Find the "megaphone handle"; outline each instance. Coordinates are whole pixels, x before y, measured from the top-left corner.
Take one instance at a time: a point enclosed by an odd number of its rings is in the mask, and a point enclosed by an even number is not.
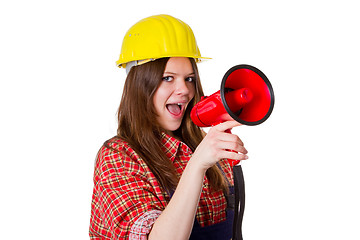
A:
[[[233,235],[232,240],[243,240],[242,233],[242,223],[245,205],[245,186],[243,173],[241,165],[235,165],[233,168],[234,179],[235,197],[234,222],[233,220]]]

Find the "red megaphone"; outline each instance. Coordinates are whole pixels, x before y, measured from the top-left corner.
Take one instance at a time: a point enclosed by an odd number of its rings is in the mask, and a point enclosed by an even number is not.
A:
[[[228,70],[223,77],[220,90],[208,97],[202,97],[201,101],[194,106],[191,112],[191,118],[194,123],[200,127],[210,127],[225,121],[231,120],[235,120],[245,125],[257,125],[263,123],[270,115],[274,106],[274,95],[272,86],[267,77],[258,69],[249,65],[237,65]]]
[[[249,65],[237,65],[228,70],[223,77],[220,90],[208,97],[202,97],[201,101],[196,104],[191,111],[190,115],[193,122],[200,127],[208,127],[213,126],[225,121],[231,120],[235,120],[244,125],[257,125],[263,123],[270,115],[274,106],[274,94],[272,86],[266,76],[258,69]]]

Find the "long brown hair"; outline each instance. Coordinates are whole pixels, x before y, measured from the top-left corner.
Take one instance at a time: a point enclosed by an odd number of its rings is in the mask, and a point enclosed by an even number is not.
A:
[[[126,141],[139,155],[146,163],[164,189],[169,190],[174,190],[179,180],[176,174],[176,170],[172,163],[161,149],[162,144],[160,136],[163,130],[156,120],[156,111],[153,102],[153,97],[162,80],[164,71],[169,58],[163,58],[138,66],[132,67],[126,79],[120,105],[118,111],[118,124],[117,137]],[[206,134],[190,120],[190,112],[192,108],[200,99],[204,95],[200,81],[198,70],[194,59],[189,58],[191,62],[195,75],[195,95],[189,104],[184,115],[180,128],[174,133],[194,151]],[[210,184],[214,190],[227,189],[224,178],[216,165],[206,171]]]

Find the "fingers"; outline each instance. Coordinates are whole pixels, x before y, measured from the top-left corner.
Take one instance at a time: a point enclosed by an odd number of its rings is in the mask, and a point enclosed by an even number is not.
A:
[[[231,129],[234,127],[240,126],[243,124],[241,124],[236,121],[228,121],[223,123],[222,123],[215,126],[209,131],[209,135],[213,135],[213,134],[217,136],[218,140],[226,142],[235,142],[242,146],[244,146],[244,144],[240,138],[237,135],[233,134],[229,131],[226,131]]]
[[[248,156],[245,154],[239,152],[231,151],[223,149],[220,150],[216,152],[216,157],[218,160],[223,159],[241,160],[245,160],[248,159]]]
[[[244,154],[240,154],[235,152],[230,151],[226,151],[222,154],[221,159],[238,160],[247,160],[248,158],[248,156]]]
[[[219,124],[213,127],[214,128],[220,131],[224,131],[223,132],[227,130],[230,130],[235,127],[239,126],[243,125],[242,124],[234,120],[230,121],[227,121]]]
[[[223,158],[230,158],[238,160],[244,160],[248,158],[247,154],[248,152],[244,145],[242,141],[238,136],[226,131],[232,128],[238,126],[242,125],[236,121],[228,121],[217,125],[213,127],[212,131],[209,131],[208,136],[209,138],[213,138],[214,140],[212,148],[219,154],[218,157]]]
[[[237,142],[225,142],[222,141],[218,142],[218,149],[228,150],[237,152],[238,153],[247,154],[248,152],[246,148],[241,144]]]
[[[248,159],[247,153],[248,153],[247,149],[244,147],[242,142],[231,142],[219,141],[217,144],[217,150],[219,155],[217,156],[221,159],[224,158],[238,160],[244,160]]]
[[[244,144],[240,138],[236,135],[231,133],[222,133],[217,136],[219,136],[219,140],[221,141],[228,142],[235,142],[242,146],[244,146]]]
[[[206,169],[212,166],[217,162],[222,159],[244,160],[248,159],[247,153],[249,153],[244,146],[244,144],[238,136],[227,131],[233,128],[242,125],[236,121],[228,121],[217,125],[211,128],[201,143],[199,144],[192,157],[192,161],[198,163],[201,168]]]

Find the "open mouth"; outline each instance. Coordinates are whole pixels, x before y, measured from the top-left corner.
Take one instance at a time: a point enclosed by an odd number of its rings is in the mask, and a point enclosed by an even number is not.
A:
[[[184,107],[185,106],[181,103],[175,103],[173,104],[167,104],[166,107],[169,112],[173,115],[176,116],[180,116],[182,114]]]

